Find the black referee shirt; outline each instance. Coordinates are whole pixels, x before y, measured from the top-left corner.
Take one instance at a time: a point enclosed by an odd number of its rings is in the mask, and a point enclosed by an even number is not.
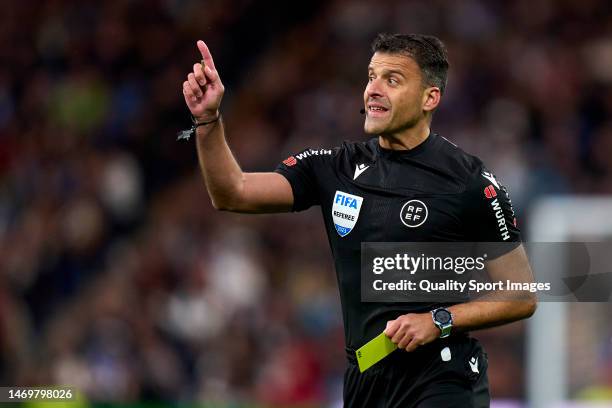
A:
[[[422,312],[432,309],[432,304],[414,303],[361,303],[360,263],[362,242],[515,242],[518,247],[520,237],[508,192],[484,166],[480,159],[466,153],[443,137],[431,133],[428,138],[414,149],[398,151],[381,148],[376,137],[364,142],[346,142],[334,149],[307,149],[286,159],[276,170],[290,181],[294,197],[293,211],[302,211],[314,205],[320,205],[335,264],[341,299],[346,343],[347,347],[356,349],[383,331],[387,321],[410,312]]]

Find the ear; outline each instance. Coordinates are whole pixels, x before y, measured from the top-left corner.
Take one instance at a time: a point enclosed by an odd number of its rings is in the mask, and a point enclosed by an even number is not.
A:
[[[441,96],[441,90],[437,87],[429,87],[424,90],[423,96],[423,100],[422,109],[426,112],[430,112],[437,108],[440,102]]]

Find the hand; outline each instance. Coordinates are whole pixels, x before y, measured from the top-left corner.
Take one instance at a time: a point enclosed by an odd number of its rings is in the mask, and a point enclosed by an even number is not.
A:
[[[388,321],[384,332],[386,336],[390,338],[392,342],[398,345],[398,348],[408,351],[413,351],[419,346],[432,342],[440,336],[440,331],[434,324],[430,313],[411,314],[403,315],[394,320]]]
[[[218,110],[224,93],[224,88],[214,64],[213,58],[204,42],[199,39],[197,46],[203,58],[204,68],[200,62],[193,65],[193,72],[188,74],[187,81],[183,82],[183,94],[187,105],[192,114],[198,122],[208,121],[216,118],[219,114]]]

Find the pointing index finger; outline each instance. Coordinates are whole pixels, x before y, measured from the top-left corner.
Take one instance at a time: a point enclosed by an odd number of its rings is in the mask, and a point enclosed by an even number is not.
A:
[[[197,42],[197,46],[202,56],[203,60],[207,66],[208,66],[213,70],[215,70],[215,67],[213,59],[211,54],[206,44],[202,40],[198,40]]]

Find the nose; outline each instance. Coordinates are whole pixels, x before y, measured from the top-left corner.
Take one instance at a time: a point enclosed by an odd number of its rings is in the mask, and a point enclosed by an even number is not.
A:
[[[368,98],[379,97],[383,95],[381,89],[380,83],[377,79],[373,79],[367,84],[365,92]]]

